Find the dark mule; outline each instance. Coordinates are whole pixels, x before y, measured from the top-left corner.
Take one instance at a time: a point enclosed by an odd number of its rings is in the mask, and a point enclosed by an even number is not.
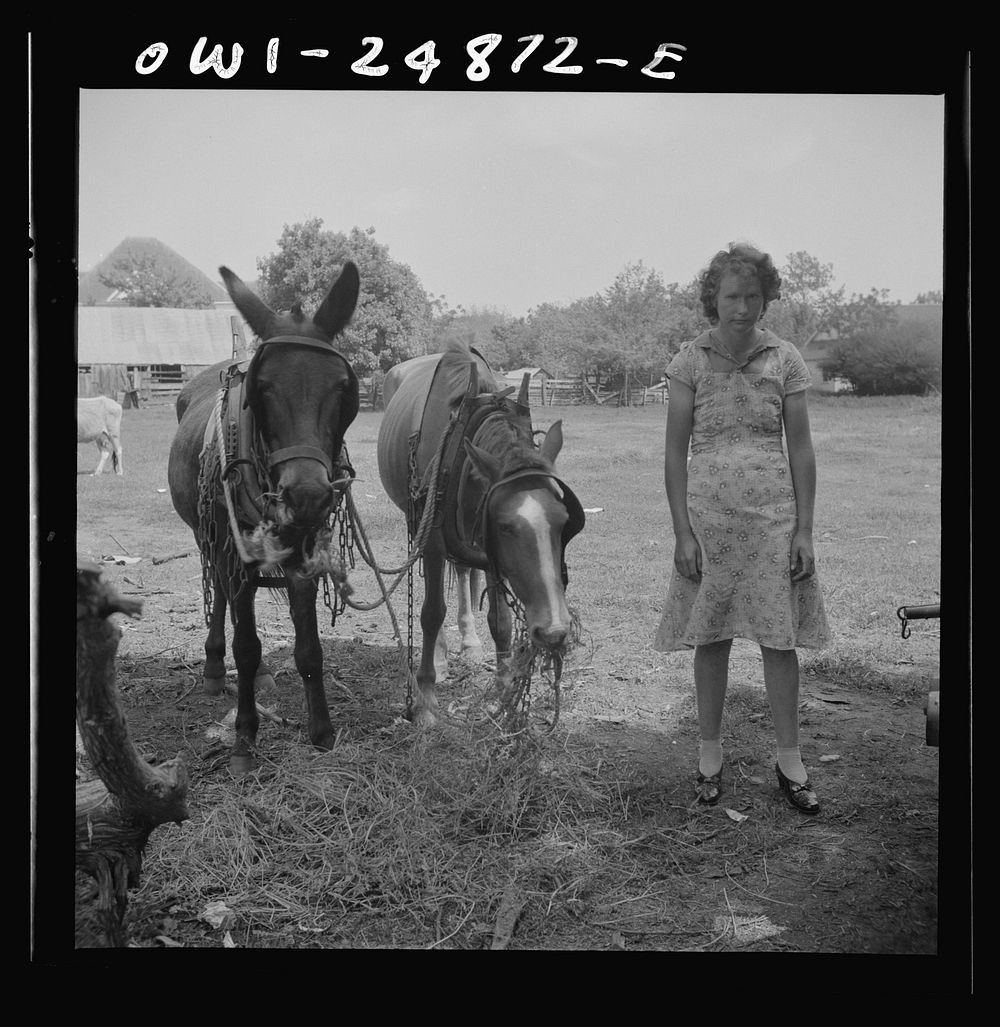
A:
[[[326,549],[331,533],[328,524],[352,475],[343,448],[344,434],[358,412],[358,380],[348,361],[331,344],[354,313],[359,290],[358,268],[348,262],[311,319],[297,302],[289,312],[275,313],[226,267],[219,268],[232,300],[261,341],[248,365],[225,361],[201,373],[183,388],[177,402],[178,428],[169,454],[168,481],[175,510],[194,532],[202,553],[208,626],[204,683],[209,694],[218,694],[224,686],[225,616],[228,602],[234,627],[232,649],[238,675],[237,736],[230,762],[234,774],[244,773],[255,765],[253,750],[259,723],[254,684],[270,683],[255,626],[254,601],[257,586],[278,583],[287,590],[295,635],[295,662],[304,682],[310,740],[319,747],[332,748],[334,737],[322,682],[322,654],[317,631],[317,577],[334,572]]]
[[[583,527],[584,515],[577,498],[555,475],[554,463],[562,444],[561,421],[551,426],[540,447],[535,447],[525,387],[516,403],[498,390],[493,373],[483,357],[463,342],[454,339],[444,353],[415,358],[392,369],[386,376],[385,409],[378,439],[379,472],[387,494],[402,511],[410,512],[410,485],[420,483],[424,491],[416,506],[419,515],[428,487],[441,489],[440,508],[422,552],[425,592],[421,615],[423,642],[413,720],[424,725],[435,722],[435,683],[446,671],[444,575],[446,560],[458,570],[459,621],[463,647],[476,646],[469,579],[471,570],[485,571],[489,598],[488,622],[497,653],[498,674],[510,658],[513,615],[502,593],[505,582],[523,606],[528,639],[541,649],[558,650],[568,641],[572,618],[565,599],[566,576],[564,554],[566,543]],[[441,473],[436,482],[429,481],[436,453],[441,457]]]

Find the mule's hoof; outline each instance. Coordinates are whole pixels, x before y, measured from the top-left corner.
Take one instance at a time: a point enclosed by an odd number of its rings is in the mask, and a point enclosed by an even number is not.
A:
[[[423,729],[431,728],[437,724],[438,719],[432,710],[426,707],[420,707],[413,710],[411,722],[417,727]]]
[[[205,676],[203,680],[203,693],[209,696],[217,696],[224,691],[226,680],[224,675],[219,677],[211,677]]]
[[[241,778],[255,770],[257,765],[255,757],[251,754],[237,754],[235,753],[231,755],[229,763],[231,773],[234,778]]]
[[[312,739],[312,743],[316,748],[327,751],[333,750],[336,742],[336,733],[331,729]]]

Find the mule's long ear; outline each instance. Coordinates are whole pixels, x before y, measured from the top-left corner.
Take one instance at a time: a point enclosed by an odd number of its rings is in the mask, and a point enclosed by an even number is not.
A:
[[[544,437],[540,449],[541,455],[546,458],[549,462],[554,464],[557,456],[561,449],[563,444],[563,436],[560,419],[551,425]]]
[[[331,339],[343,330],[350,320],[354,312],[360,289],[360,280],[357,266],[349,260],[344,265],[338,278],[331,286],[325,298],[313,317],[313,322]]]
[[[264,339],[272,334],[276,315],[241,279],[225,266],[221,266],[219,270],[229,294],[237,308],[258,337]]]
[[[523,376],[517,401],[518,404],[524,407],[529,407],[529,394],[530,372],[525,372]]]
[[[492,454],[483,449],[472,444],[468,439],[464,439],[464,445],[474,471],[487,485],[491,485],[500,478],[501,465],[499,460]]]

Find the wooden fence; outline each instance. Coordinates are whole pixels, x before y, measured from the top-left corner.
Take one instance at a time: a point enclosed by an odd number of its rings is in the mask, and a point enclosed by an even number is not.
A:
[[[122,403],[124,396],[133,389],[133,373],[138,386],[137,391],[141,400],[147,402],[161,398],[170,399],[179,393],[184,384],[210,365],[148,365],[92,364],[78,366],[78,379],[77,396],[84,397],[106,395]]]
[[[601,405],[624,406],[643,406],[649,403],[666,403],[668,399],[668,384],[666,380],[647,387],[632,382],[628,389],[622,388],[613,390],[599,384],[592,384],[582,377],[573,379],[551,379],[544,385],[547,396],[545,401],[547,405],[556,405],[590,403]]]

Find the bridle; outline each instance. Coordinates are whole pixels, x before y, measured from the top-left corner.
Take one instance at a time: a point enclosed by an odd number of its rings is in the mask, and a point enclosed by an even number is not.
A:
[[[573,492],[557,475],[539,468],[525,468],[503,477],[492,484],[484,495],[479,516],[479,536],[482,541],[484,554],[489,562],[493,563],[488,551],[490,501],[498,490],[514,482],[528,478],[540,478],[552,480],[561,494],[558,497],[566,508],[568,516],[561,534],[561,552],[560,557],[561,575],[564,587],[568,586],[568,570],[565,558],[565,552],[568,544],[585,526],[585,516],[581,503]]]
[[[473,441],[482,425],[491,417],[502,416],[515,422],[521,421],[527,431],[531,432],[530,412],[526,404],[508,399],[509,390],[498,393],[467,394],[459,409],[444,464],[440,472],[442,501],[441,526],[448,555],[461,564],[489,572],[498,577],[496,562],[489,550],[489,520],[490,502],[497,490],[513,482],[528,478],[551,479],[562,493],[561,500],[566,507],[568,518],[562,532],[560,561],[563,586],[569,584],[565,553],[568,542],[584,528],[585,520],[583,508],[575,494],[557,475],[538,467],[523,468],[506,475],[490,485],[482,497],[473,520],[474,525],[473,538],[467,538],[462,515],[462,497],[471,467],[463,440]]]
[[[329,343],[302,336],[286,335],[276,335],[260,342],[248,366],[244,381],[244,397],[243,406],[256,413],[258,395],[256,379],[263,353],[267,347],[277,344],[318,350],[340,359],[347,370],[350,389],[357,403],[358,380],[349,360]],[[295,458],[306,458],[321,462],[332,486],[335,482],[334,461],[324,450],[309,445],[296,445],[267,452],[266,457],[267,470],[270,474],[277,465]],[[340,436],[341,445],[343,436],[341,431]]]

